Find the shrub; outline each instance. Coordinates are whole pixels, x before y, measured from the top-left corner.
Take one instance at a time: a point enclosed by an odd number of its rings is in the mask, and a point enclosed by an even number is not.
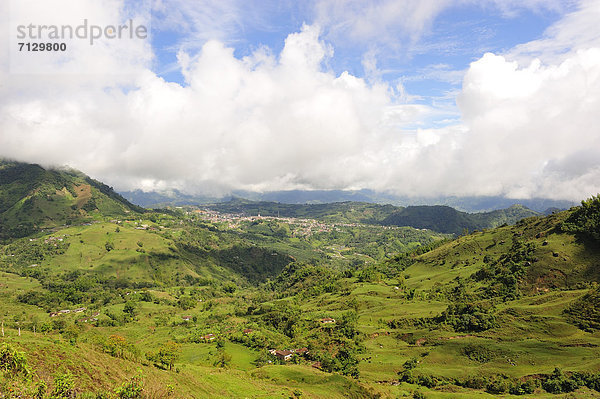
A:
[[[468,332],[479,332],[487,330],[496,326],[497,325],[495,316],[488,311],[488,310],[476,305],[464,303],[458,303],[454,304],[450,304],[447,308],[437,319],[438,322],[444,322],[453,327],[455,331]]]
[[[486,388],[486,392],[494,394],[500,394],[504,393],[508,391],[510,387],[510,381],[506,378],[502,376],[496,376],[487,384]]]
[[[536,386],[533,380],[529,380],[525,382],[517,382],[509,388],[509,393],[513,395],[519,395],[532,394],[535,390]]]
[[[551,375],[546,377],[542,384],[543,389],[550,393],[567,393],[572,392],[576,390],[580,387],[586,383],[577,372],[569,377],[567,376],[558,368],[556,368]]]
[[[483,389],[488,385],[489,381],[488,377],[482,376],[473,376],[461,381],[462,380],[457,380],[456,383],[457,385],[473,389]]]
[[[50,395],[50,399],[68,399],[76,397],[76,393],[74,387],[74,383],[73,376],[69,373],[63,373],[61,374],[57,374],[54,379],[54,387]]]
[[[121,387],[117,388],[115,392],[120,399],[137,399],[142,398],[143,389],[143,385],[142,376],[138,374],[122,384]]]
[[[412,373],[412,370],[404,370],[398,373],[399,377],[399,381],[408,383],[413,385],[416,381],[416,380]]]
[[[179,345],[173,342],[167,342],[162,345],[156,353],[150,353],[146,354],[147,359],[154,362],[156,366],[162,368],[171,370],[175,362],[179,356]]]
[[[582,234],[596,241],[600,241],[600,195],[593,196],[589,199],[582,201],[581,206],[576,209],[560,226],[561,230],[566,232]]]
[[[569,321],[584,330],[592,332],[592,331],[600,329],[600,289],[596,288],[591,290],[568,307],[564,312],[568,317]]]
[[[421,375],[420,377],[419,375],[417,382],[419,385],[424,386],[428,388],[432,388],[438,385],[438,381],[435,377],[428,375]]]
[[[403,366],[405,370],[411,370],[415,368],[417,366],[418,362],[417,358],[414,358],[414,357],[404,362]]]
[[[7,343],[3,343],[0,347],[0,370],[8,373],[13,376],[20,375],[27,377],[31,376],[31,372],[28,366],[26,357],[23,352],[19,352]]]
[[[103,343],[103,351],[109,354],[114,357],[125,359],[127,352],[132,352],[132,345],[128,344],[125,338],[119,335],[113,334]]]

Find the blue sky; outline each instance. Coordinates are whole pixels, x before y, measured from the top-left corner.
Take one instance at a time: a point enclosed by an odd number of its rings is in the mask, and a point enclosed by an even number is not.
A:
[[[369,78],[363,62],[368,55],[374,59],[379,70],[379,78],[394,86],[401,83],[410,95],[423,97],[421,101],[430,103],[461,87],[463,72],[486,52],[503,53],[516,46],[542,37],[546,29],[574,7],[566,2],[559,9],[538,4],[516,7],[509,12],[493,5],[471,4],[451,4],[441,9],[424,32],[415,38],[399,31],[396,37],[370,37],[365,41],[350,41],[328,36],[329,26],[322,26],[323,38],[334,47],[334,55],[323,65],[338,75],[345,71],[355,76]],[[286,37],[291,33],[300,31],[304,24],[320,24],[319,19],[308,1],[302,6],[293,1],[255,1],[244,7],[234,7],[236,13],[235,22],[223,21],[222,31],[212,32],[213,26],[204,33],[202,25],[190,30],[177,26],[163,27],[160,23],[154,24],[152,44],[156,59],[153,69],[166,80],[185,85],[184,77],[177,65],[177,53],[182,49],[192,52],[197,51],[207,39],[218,39],[235,49],[235,56],[239,58],[249,55],[258,47],[265,46],[278,55],[283,48]],[[164,13],[155,10],[153,17],[154,21],[164,19]],[[189,16],[190,24],[195,20]]]

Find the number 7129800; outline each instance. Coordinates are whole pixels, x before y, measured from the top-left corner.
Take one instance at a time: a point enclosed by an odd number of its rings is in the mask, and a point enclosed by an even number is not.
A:
[[[24,51],[31,52],[48,52],[53,51],[57,52],[59,51],[63,52],[66,51],[67,47],[66,43],[36,43],[22,42],[18,43],[20,52]]]

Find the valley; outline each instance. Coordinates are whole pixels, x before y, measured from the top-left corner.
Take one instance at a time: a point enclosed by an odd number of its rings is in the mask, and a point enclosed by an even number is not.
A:
[[[45,170],[31,165],[3,164],[0,189],[3,241],[0,247],[0,398],[134,398],[275,397],[298,398],[424,398],[563,397],[591,398],[600,396],[600,316],[598,312],[600,198],[591,198],[578,207],[545,216],[517,207],[489,216],[461,214],[434,207],[401,208],[361,203],[292,206],[237,200],[222,204],[143,209],[128,202],[108,188],[78,173]],[[19,186],[24,172],[30,173],[27,187]],[[429,227],[413,226],[416,219],[428,222]],[[402,222],[382,224],[393,215]],[[488,224],[471,224],[478,218]],[[79,194],[77,187],[90,186]]]

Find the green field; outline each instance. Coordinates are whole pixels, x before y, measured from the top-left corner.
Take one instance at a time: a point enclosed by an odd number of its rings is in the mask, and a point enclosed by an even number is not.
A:
[[[78,194],[76,186],[62,192],[63,201],[37,199],[31,206],[57,206],[42,211],[48,218],[25,236],[11,235],[0,247],[0,319],[4,331],[0,339],[0,398],[107,398],[111,397],[182,398],[228,397],[253,398],[382,398],[417,397],[436,398],[530,397],[591,398],[600,396],[600,246],[596,230],[600,212],[592,204],[545,217],[533,216],[515,223],[450,239],[448,235],[405,227],[399,228],[335,221],[220,215],[220,220],[210,220],[192,208],[144,212],[128,208],[106,189],[102,196],[90,189],[88,198]],[[62,217],[93,199],[96,206],[65,225]],[[13,223],[18,206],[9,206],[3,223]],[[4,199],[24,188],[14,184]],[[3,233],[18,231],[9,226]]]

